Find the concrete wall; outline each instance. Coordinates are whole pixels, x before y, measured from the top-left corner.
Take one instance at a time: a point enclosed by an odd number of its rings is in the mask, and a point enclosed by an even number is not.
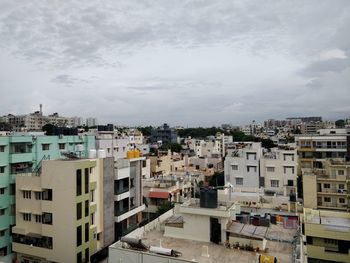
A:
[[[103,161],[103,172],[104,170],[103,177],[103,216],[103,237],[104,241],[103,246],[108,246],[114,242],[114,230],[115,232],[114,225],[114,202],[110,201],[114,199],[114,158],[104,158]]]

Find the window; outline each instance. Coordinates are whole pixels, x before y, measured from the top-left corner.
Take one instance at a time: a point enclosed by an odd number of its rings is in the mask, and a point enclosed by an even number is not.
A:
[[[246,156],[247,160],[256,160],[256,153],[246,153]],[[250,158],[250,156],[253,156],[253,158]]]
[[[77,263],[82,263],[82,252],[79,252],[77,255]]]
[[[31,199],[31,191],[25,190],[23,190],[23,198],[26,199]]]
[[[82,243],[82,227],[81,225],[77,227],[76,231],[76,235],[77,247],[79,247]]]
[[[333,239],[329,239],[325,238],[324,241],[325,245],[326,244],[338,245],[338,240]]]
[[[95,190],[91,190],[91,202],[94,202],[95,198],[94,200]]]
[[[293,180],[288,180],[288,186],[294,186],[294,184]]]
[[[60,143],[58,144],[59,146],[59,150],[65,150],[65,143]]]
[[[89,202],[87,199],[85,202],[85,216],[86,218],[89,214]]]
[[[94,214],[93,212],[90,216],[90,221],[91,225],[94,225],[94,221],[95,217],[94,219]]]
[[[16,189],[15,184],[10,184],[10,195],[15,195],[16,191]]]
[[[232,170],[238,170],[238,165],[232,165]]]
[[[339,203],[344,204],[345,204],[345,199],[343,198],[339,198]]]
[[[77,220],[80,220],[82,217],[82,203],[80,202],[81,203],[77,203],[76,208]]]
[[[42,216],[42,223],[44,224],[48,224],[52,225],[53,221],[52,213],[43,213]]]
[[[5,247],[0,248],[0,257],[5,256],[7,256],[8,252],[7,254],[7,246],[3,246]]]
[[[34,192],[35,196],[35,199],[38,200],[42,200],[42,192]]]
[[[85,194],[89,193],[89,168],[85,168],[85,183],[84,181],[85,185]]]
[[[44,191],[43,189],[42,196],[42,200],[51,201],[52,201],[53,193],[52,194],[52,189],[45,189]]]
[[[331,198],[329,197],[324,197],[324,202],[331,202]]]
[[[278,186],[279,188],[279,180],[271,180],[270,183],[271,183],[271,187],[277,188]]]
[[[76,195],[79,196],[82,194],[82,173],[81,169],[78,169],[76,172]]]
[[[247,166],[247,172],[252,172],[252,171],[256,172],[257,171],[257,167],[255,166]]]
[[[5,147],[6,146],[2,145],[0,147],[0,152],[4,152],[5,151]]]
[[[49,148],[50,144],[42,144],[42,151],[48,151],[50,147]]]
[[[0,237],[5,236],[6,232],[6,230],[1,230],[0,233]]]
[[[131,178],[130,181],[130,188],[133,187],[134,187],[134,178]]]
[[[236,178],[236,185],[243,185],[243,178]]]
[[[90,262],[89,257],[89,248],[86,248],[85,251],[85,262]]]
[[[322,186],[325,188],[330,188],[330,184],[326,183]]]
[[[284,174],[288,173],[287,172],[287,169],[290,169],[292,174],[294,174],[295,170],[294,172],[294,167],[292,166],[284,166]]]
[[[338,170],[338,175],[342,176],[343,174],[344,176],[344,170]]]
[[[5,193],[5,188],[0,188],[0,195],[4,195]]]
[[[29,213],[23,213],[23,220],[26,221],[31,221],[31,214]]]
[[[275,167],[267,167],[267,172],[275,172]]]
[[[35,220],[37,223],[41,223],[42,221],[42,216],[40,215],[35,215]]]
[[[88,242],[89,240],[89,223],[85,223],[85,242]]]
[[[345,185],[343,184],[339,184],[338,187],[338,189],[344,190],[345,189]]]
[[[0,166],[0,173],[5,173],[5,166]]]

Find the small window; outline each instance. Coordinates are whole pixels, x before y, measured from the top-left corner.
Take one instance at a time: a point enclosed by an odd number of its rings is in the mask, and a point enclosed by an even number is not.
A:
[[[77,263],[82,263],[83,259],[82,261],[82,252],[78,252],[80,253],[77,253]]]
[[[270,183],[271,183],[271,187],[277,188],[278,186],[279,188],[279,180],[271,180]]]
[[[345,189],[345,185],[343,184],[339,184],[338,187],[338,189],[343,190]]]
[[[134,187],[134,178],[131,178],[130,181],[130,188]]]
[[[5,193],[5,188],[0,188],[0,195],[4,195]]]
[[[60,143],[58,144],[59,146],[59,150],[65,150],[66,146],[66,144],[64,143]]]
[[[0,174],[3,173],[5,173],[5,166],[0,166]]]
[[[82,227],[81,225],[77,227],[76,232],[76,238],[77,246],[78,248],[81,244],[82,246]]]
[[[243,178],[236,178],[236,185],[243,185]]]
[[[91,202],[94,202],[95,200],[95,196],[94,196],[95,194],[95,190],[91,190]]]
[[[89,214],[89,202],[87,199],[85,202],[85,216],[86,218]]]
[[[343,198],[339,198],[339,203],[344,204],[345,204],[345,199]]]
[[[330,184],[326,183],[322,186],[325,188],[329,189],[330,188]]]
[[[4,152],[5,151],[5,147],[6,146],[2,145],[0,147],[0,152]]]
[[[26,199],[31,199],[31,191],[25,190],[23,190],[23,198]]]
[[[53,221],[53,218],[52,213],[43,213],[42,216],[42,223],[44,224],[48,224],[52,225]]]
[[[11,204],[10,209],[10,214],[11,216],[15,216],[16,214],[16,205],[15,204]]]
[[[89,248],[86,248],[85,251],[85,262],[90,262],[89,257]]]
[[[85,168],[85,179],[84,177],[85,183],[84,181],[85,185],[85,194],[89,193],[89,168]]]
[[[80,196],[82,193],[82,171],[83,170],[79,169],[77,170],[76,171],[76,196]]]
[[[35,220],[37,223],[41,223],[42,221],[42,216],[40,215],[35,215]]]
[[[0,216],[6,215],[5,214],[5,209],[0,209]]]
[[[288,186],[294,186],[294,181],[292,180],[288,180]]]
[[[232,170],[238,170],[238,165],[232,165]]]
[[[10,184],[10,195],[15,195],[16,191],[16,189],[15,184]]]
[[[50,147],[50,144],[42,144],[42,151],[48,151]]]
[[[267,172],[275,172],[275,167],[267,167]]]
[[[34,192],[35,194],[35,199],[38,200],[42,200],[42,192]]]
[[[31,221],[31,214],[29,213],[23,213],[23,220],[26,221]]]
[[[94,214],[93,212],[90,216],[90,221],[91,225],[94,225],[95,217],[94,218]]]
[[[88,242],[89,240],[89,223],[85,223],[85,242]]]
[[[1,230],[0,233],[0,237],[5,236],[6,232],[6,230]]]
[[[331,198],[329,197],[324,197],[324,202],[329,202],[327,203],[331,202]]]
[[[344,170],[338,170],[338,175],[343,176],[344,174]]]
[[[82,203],[80,202],[81,203],[77,203],[76,208],[77,220],[80,220],[82,217]]]

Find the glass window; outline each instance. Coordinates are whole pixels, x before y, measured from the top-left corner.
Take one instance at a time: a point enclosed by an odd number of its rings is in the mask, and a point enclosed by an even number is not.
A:
[[[79,247],[82,243],[82,227],[81,225],[77,227],[76,234],[77,247]]]
[[[76,172],[76,195],[79,196],[82,194],[82,173],[81,169],[78,169]]]
[[[236,185],[243,185],[243,178],[236,178]]]
[[[77,202],[76,208],[77,220],[80,220],[82,217],[82,204],[80,201],[78,204]]]

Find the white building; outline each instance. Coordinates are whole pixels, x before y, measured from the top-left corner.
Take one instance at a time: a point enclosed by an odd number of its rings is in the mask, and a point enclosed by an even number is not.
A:
[[[297,179],[297,165],[298,161],[296,147],[289,147],[288,146],[281,148],[272,148],[270,151],[264,150],[260,162],[260,174],[264,179],[264,183],[265,193],[276,193],[280,195],[287,196],[296,193]]]
[[[98,125],[98,123],[97,118],[90,117],[86,119],[86,126],[90,127]]]
[[[225,183],[230,183],[236,187],[246,191],[252,190],[260,187],[259,166],[259,161],[262,154],[262,150],[261,143],[251,142],[243,142],[241,143],[235,143],[228,149],[224,164],[225,176]]]

